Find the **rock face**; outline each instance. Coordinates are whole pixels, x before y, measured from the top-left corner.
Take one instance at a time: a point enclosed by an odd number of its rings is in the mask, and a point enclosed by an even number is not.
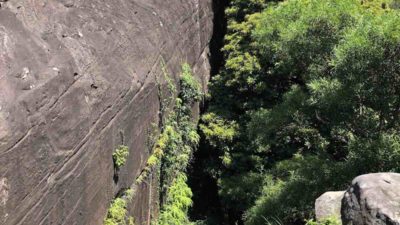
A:
[[[315,205],[315,211],[316,219],[317,221],[321,221],[325,219],[334,217],[335,218],[340,219],[341,217],[341,207],[342,199],[344,195],[345,191],[339,191],[335,192],[327,192],[322,195],[316,200]]]
[[[369,174],[360,176],[354,179],[351,186],[345,194],[342,203],[342,220],[344,225],[400,225],[400,174],[392,173],[377,173],[375,174]]]
[[[212,32],[212,0],[118,0],[112,1],[94,0],[11,0],[0,2],[0,223],[5,225],[102,224],[109,203],[118,192],[131,185],[144,166],[150,152],[147,140],[153,123],[158,124],[160,102],[157,83],[165,84],[162,73],[163,68],[177,78],[182,63],[187,62],[193,66],[196,75],[205,83],[208,79],[208,45]],[[152,187],[143,187],[140,200],[134,204],[138,224],[148,224]],[[112,152],[120,143],[129,146],[130,154],[126,165],[121,168],[118,181],[114,179]]]

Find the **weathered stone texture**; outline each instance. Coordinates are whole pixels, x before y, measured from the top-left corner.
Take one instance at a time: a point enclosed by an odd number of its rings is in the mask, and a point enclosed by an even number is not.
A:
[[[342,220],[344,225],[400,225],[400,174],[394,173],[377,173],[375,174],[368,174],[360,176],[354,179],[351,186],[346,192],[342,201],[342,207],[341,211],[342,215]]]
[[[152,123],[158,123],[159,99],[155,77],[161,74],[161,61],[165,62],[169,72],[177,77],[182,62],[189,62],[203,83],[208,79],[207,47],[212,33],[212,17],[211,0],[116,0],[112,1],[96,0],[12,0],[1,3],[0,12],[0,224],[17,225],[66,224],[101,224],[111,199],[123,188],[130,186],[142,169],[149,154],[146,140]],[[113,169],[112,152],[120,143],[129,146],[131,151],[127,164],[121,170],[118,182],[113,181]],[[139,213],[148,210],[148,204],[135,204]]]
[[[315,214],[317,221],[323,221],[324,219],[333,218],[340,220],[341,216],[341,207],[342,199],[344,195],[345,191],[338,191],[334,192],[327,192],[322,195],[316,200],[315,205]]]

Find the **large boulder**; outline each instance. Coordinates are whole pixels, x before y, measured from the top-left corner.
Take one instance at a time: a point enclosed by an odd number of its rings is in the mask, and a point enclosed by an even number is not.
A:
[[[332,218],[340,219],[341,215],[341,207],[342,199],[344,195],[345,191],[338,191],[334,192],[327,192],[322,195],[316,200],[315,205],[315,213],[317,221],[321,221],[325,219]]]
[[[400,174],[394,173],[377,173],[375,174],[368,174],[357,177],[353,180],[350,188],[346,192],[343,199],[341,212],[342,214],[342,220],[344,225],[400,225]]]
[[[118,193],[131,185],[143,169],[150,154],[149,138],[160,119],[160,87],[167,87],[163,71],[167,71],[177,84],[181,65],[185,61],[193,67],[196,75],[205,84],[209,76],[208,48],[213,28],[212,0],[8,0],[0,0],[0,225],[56,225],[96,225],[101,224],[111,201]],[[134,202],[136,224],[147,224],[150,213],[151,188],[143,187]],[[126,164],[120,169],[118,179],[114,179],[113,151],[121,144],[129,146],[130,153]]]

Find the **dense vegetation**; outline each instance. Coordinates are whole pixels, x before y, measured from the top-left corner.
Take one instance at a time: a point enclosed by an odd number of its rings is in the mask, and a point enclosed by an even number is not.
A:
[[[160,189],[161,209],[159,217],[154,219],[153,223],[159,225],[187,225],[191,224],[188,217],[188,210],[192,203],[192,192],[187,183],[186,171],[189,163],[192,157],[193,153],[199,142],[199,136],[196,129],[196,123],[192,118],[192,108],[195,102],[198,102],[202,98],[201,86],[192,74],[189,65],[184,64],[182,68],[182,74],[180,78],[180,88],[178,96],[175,100],[175,105],[166,122],[165,128],[156,146],[156,150],[162,153],[160,159]],[[175,93],[171,93],[173,97]]]
[[[160,118],[162,121],[160,135],[152,134],[149,143],[152,153],[149,158],[143,171],[130,188],[124,191],[113,200],[108,210],[107,216],[104,220],[104,225],[134,225],[134,218],[129,216],[128,209],[128,204],[136,195],[136,188],[141,184],[148,179],[150,174],[154,174],[159,180],[160,185],[158,190],[159,198],[159,216],[152,218],[151,224],[158,225],[188,225],[193,223],[189,221],[188,212],[189,208],[192,204],[192,192],[187,183],[187,178],[186,171],[194,151],[197,147],[200,138],[197,132],[197,121],[192,118],[192,108],[202,99],[203,95],[200,84],[193,75],[190,67],[187,63],[182,65],[182,72],[179,78],[179,91],[175,84],[174,78],[168,72],[162,63],[163,73],[163,78],[157,77],[159,89],[159,97],[161,101],[160,110],[166,118]],[[126,163],[126,159],[129,154],[129,150],[127,146],[120,145],[113,154],[113,159],[117,170]],[[163,86],[161,80],[163,79],[168,84]],[[155,133],[158,133],[158,128],[155,127]],[[167,91],[163,90],[166,85]]]
[[[127,216],[127,207],[128,201],[131,201],[133,197],[133,190],[129,189],[124,192],[122,196],[115,198],[112,202],[108,210],[106,218],[104,220],[104,225],[135,225],[133,217],[129,216]]]
[[[204,160],[204,171],[217,181],[220,201],[223,208],[225,224],[237,224],[256,225],[280,223],[285,224],[303,224],[313,216],[313,204],[316,197],[328,190],[343,190],[356,175],[370,172],[385,171],[400,171],[400,75],[400,12],[394,9],[399,5],[394,1],[374,0],[287,0],[281,3],[263,0],[232,0],[226,12],[228,19],[228,29],[223,50],[225,59],[225,67],[211,80],[208,112],[203,116],[200,128],[209,152]]]

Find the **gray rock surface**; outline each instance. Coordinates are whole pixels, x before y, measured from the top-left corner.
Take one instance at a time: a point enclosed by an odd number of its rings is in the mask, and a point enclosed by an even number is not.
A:
[[[346,225],[396,225],[400,224],[400,174],[394,173],[377,173],[375,174],[368,174],[360,176],[354,179],[350,188],[346,192],[342,202],[342,211],[341,209],[343,224]]]
[[[315,211],[316,219],[317,221],[321,221],[325,219],[334,217],[335,218],[340,219],[341,217],[341,207],[342,199],[344,195],[345,191],[338,191],[334,192],[327,192],[322,195],[316,200],[315,205]]]
[[[166,65],[167,70],[177,78],[182,62],[188,62],[195,68],[195,72],[204,84],[208,79],[208,45],[212,31],[212,11],[211,0],[116,0],[112,1],[96,0],[12,0],[0,2],[0,224],[4,225],[102,224],[109,203],[120,190],[130,186],[144,166],[150,152],[146,143],[153,123],[159,123],[159,99],[155,76],[162,76],[162,60]],[[120,143],[129,146],[130,154],[126,165],[121,168],[118,183],[113,180],[114,174],[112,152]],[[146,221],[141,215],[147,215],[151,204],[135,202],[137,221]],[[147,196],[150,188],[141,188],[140,196]],[[152,197],[143,197],[145,202]]]

